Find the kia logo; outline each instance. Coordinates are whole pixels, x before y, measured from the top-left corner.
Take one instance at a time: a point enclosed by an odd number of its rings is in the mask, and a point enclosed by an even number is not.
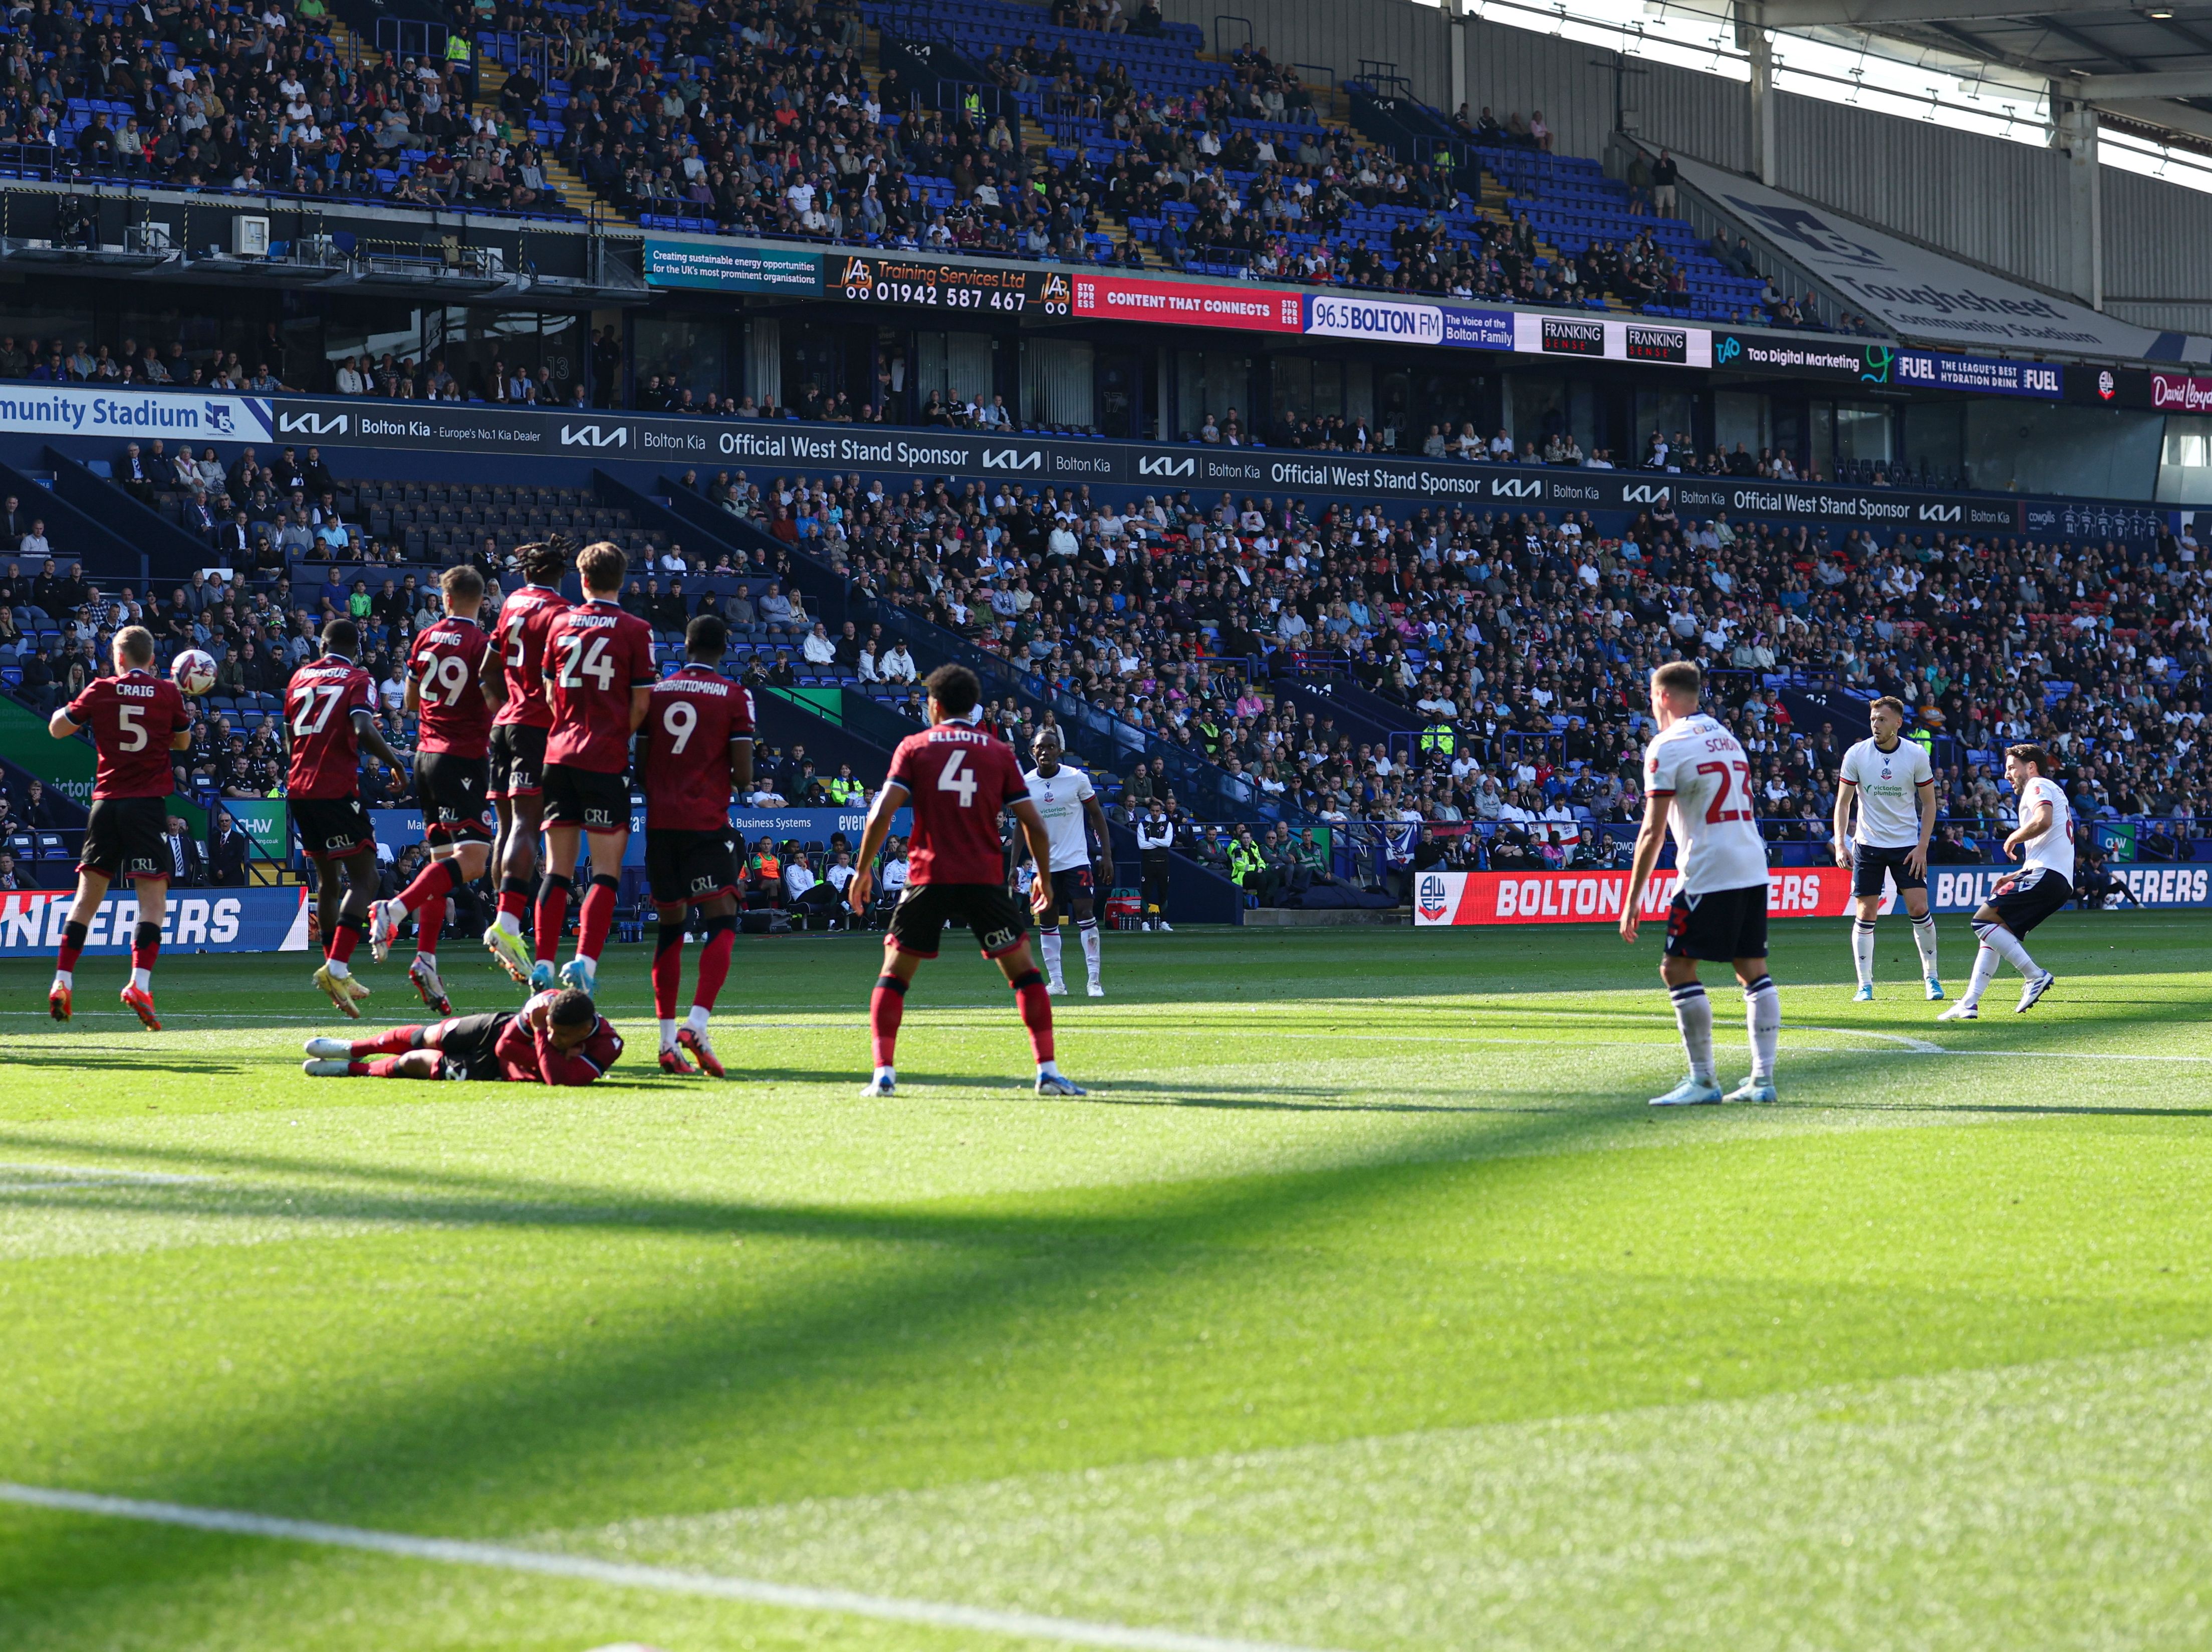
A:
[[[1178,458],[1164,456],[1139,459],[1137,471],[1141,476],[1174,478],[1194,476],[1195,469],[1195,459],[1189,457]]]
[[[1535,478],[1496,479],[1491,484],[1490,491],[1492,496],[1526,498],[1538,496],[1541,492],[1541,482]]]
[[[286,434],[303,434],[318,436],[345,433],[349,427],[349,416],[344,413],[325,416],[312,413],[279,415],[278,431]]]
[[[561,428],[560,441],[563,446],[583,446],[597,448],[611,446],[626,447],[629,433],[626,425],[606,429],[596,423],[574,428],[564,423]]]
[[[984,468],[1018,471],[1042,470],[1044,455],[1042,450],[1029,450],[1025,452],[1018,448],[1009,447],[998,449],[986,449],[981,458]]]
[[[1923,521],[1939,522],[1956,522],[1961,519],[1962,510],[1960,506],[1923,505],[1919,507],[1918,518]]]
[[[1672,501],[1672,486],[1654,486],[1650,484],[1633,484],[1624,489],[1622,496],[1624,503],[1638,503],[1653,504]]]

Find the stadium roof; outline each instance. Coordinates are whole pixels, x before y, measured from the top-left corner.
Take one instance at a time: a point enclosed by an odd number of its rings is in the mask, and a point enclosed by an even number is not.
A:
[[[2212,4],[2114,5],[2108,0],[2055,0],[2024,7],[2014,0],[1769,0],[1748,9],[1769,28],[1835,39],[1840,33],[1881,39],[1972,59],[2025,90],[2047,85],[2062,98],[2088,104],[2135,125],[2201,142],[2212,137]]]

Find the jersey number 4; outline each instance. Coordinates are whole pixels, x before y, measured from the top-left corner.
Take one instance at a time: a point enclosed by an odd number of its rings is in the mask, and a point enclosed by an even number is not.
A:
[[[961,807],[971,807],[979,784],[977,777],[966,768],[967,754],[957,749],[949,755],[939,776],[938,785],[939,791],[954,793],[958,798]]]
[[[1705,817],[1708,824],[1753,820],[1750,770],[1747,762],[1700,763],[1697,767],[1697,773],[1718,774],[1720,780]],[[1729,807],[1731,796],[1739,787],[1744,807]]]
[[[591,677],[602,692],[611,690],[615,673],[605,637],[572,635],[562,640],[562,661],[557,681],[563,689],[580,689],[584,677]]]

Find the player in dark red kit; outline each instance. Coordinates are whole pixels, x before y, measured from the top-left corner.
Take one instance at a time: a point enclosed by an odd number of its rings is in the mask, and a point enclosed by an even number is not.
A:
[[[89,727],[97,755],[93,799],[78,869],[78,890],[66,921],[49,999],[50,1013],[58,1021],[71,1017],[74,970],[106,893],[118,875],[131,878],[138,905],[132,941],[132,978],[120,997],[149,1029],[161,1029],[149,987],[166,908],[168,863],[162,853],[167,799],[174,787],[169,753],[189,748],[191,720],[179,689],[153,674],[154,640],[145,628],[130,625],[117,633],[112,644],[115,676],[98,677],[49,721],[52,736],[66,739]]]
[[[556,617],[547,634],[544,655],[544,696],[552,712],[543,783],[548,865],[536,912],[532,986],[541,990],[552,985],[553,966],[583,841],[588,837],[594,877],[580,908],[576,954],[559,974],[563,983],[588,993],[595,987],[597,962],[611,929],[630,820],[629,774],[631,738],[644,720],[656,676],[651,626],[617,604],[628,561],[619,548],[602,541],[586,547],[576,558],[586,601]]]
[[[572,989],[535,994],[520,1011],[452,1018],[434,1023],[397,1027],[362,1041],[321,1037],[307,1040],[303,1069],[307,1075],[525,1083],[570,1086],[595,1083],[623,1053],[623,1040],[587,994]]]
[[[476,621],[486,587],[482,574],[471,565],[447,568],[441,580],[446,616],[417,634],[407,667],[404,710],[418,721],[414,780],[431,859],[398,896],[373,905],[368,932],[374,957],[381,963],[409,914],[416,917],[416,956],[408,973],[424,1004],[443,1016],[453,1011],[437,969],[436,949],[449,896],[483,873],[491,847],[493,813],[487,798],[493,716],[504,697],[503,674],[492,654],[490,640]]]
[[[404,776],[406,768],[380,732],[374,720],[374,682],[355,661],[360,635],[353,621],[342,618],[327,623],[322,632],[323,655],[295,670],[286,689],[284,714],[289,757],[287,801],[302,853],[319,865],[319,914],[326,956],[313,981],[349,1018],[360,1018],[356,1000],[369,994],[350,972],[350,958],[367,926],[380,882],[374,828],[359,794],[360,752],[365,750]]]
[[[557,538],[521,547],[517,554],[528,583],[505,599],[498,616],[496,641],[505,690],[492,730],[489,795],[497,813],[498,830],[490,863],[501,878],[497,918],[483,936],[483,943],[518,983],[528,982],[532,955],[521,933],[520,919],[529,910],[542,819],[542,780],[546,739],[553,715],[544,693],[544,642],[552,623],[572,605],[557,588],[567,564],[567,544]]]
[[[871,869],[898,810],[912,801],[908,887],[894,911],[885,944],[884,968],[872,996],[874,1073],[863,1095],[888,1096],[896,1090],[895,1047],[907,987],[922,961],[937,957],[943,926],[953,918],[963,920],[1012,987],[1036,1061],[1036,1089],[1039,1094],[1075,1096],[1085,1094],[1055,1067],[1051,1003],[1043,976],[1032,963],[1026,935],[1028,915],[1006,889],[999,821],[1002,811],[1012,810],[1036,866],[1050,865],[1048,835],[1010,745],[977,727],[981,685],[972,671],[947,664],[925,678],[933,727],[902,739],[870,813],[847,894],[853,912],[865,915],[872,881]],[[1051,899],[1049,878],[1038,878],[1034,898],[1042,909]]]
[[[708,1036],[708,1018],[728,970],[736,931],[738,843],[729,818],[730,798],[750,784],[754,726],[752,695],[720,671],[727,645],[726,626],[713,615],[692,618],[686,630],[686,665],[653,685],[640,760],[647,805],[647,869],[659,923],[652,970],[663,1072],[689,1076],[686,1050],[710,1076],[726,1076]],[[694,1001],[682,1027],[675,1020],[682,969],[683,941],[688,908],[697,905],[706,928]]]

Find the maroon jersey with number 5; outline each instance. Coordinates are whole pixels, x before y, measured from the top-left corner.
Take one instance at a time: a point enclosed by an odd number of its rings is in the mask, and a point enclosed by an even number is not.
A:
[[[654,684],[644,731],[646,740],[641,759],[648,829],[723,830],[729,826],[730,790],[729,743],[752,736],[755,728],[752,695],[709,665],[689,665]]]
[[[175,789],[169,746],[173,735],[191,724],[181,693],[172,683],[136,668],[118,677],[98,677],[67,705],[69,721],[91,731],[97,754],[94,799],[167,797]]]
[[[908,876],[909,884],[1003,884],[1004,862],[999,820],[1008,803],[1028,798],[1027,786],[1011,746],[991,734],[962,723],[940,723],[901,741],[887,776],[908,790],[913,814]]]
[[[652,628],[610,600],[596,598],[560,614],[547,632],[543,660],[546,696],[553,714],[545,754],[546,762],[598,773],[620,774],[628,768],[632,731],[630,711],[632,689],[656,681]]]
[[[481,687],[490,640],[473,619],[447,616],[419,633],[410,657],[408,673],[418,687],[418,750],[482,758],[488,754],[493,713]]]
[[[351,712],[374,708],[374,683],[369,673],[343,656],[331,654],[301,665],[292,676],[285,694],[284,714],[289,751],[287,796],[294,799],[325,800],[355,797],[359,790],[359,750]]]
[[[529,584],[506,599],[497,617],[501,663],[506,677],[506,697],[495,718],[496,724],[548,728],[553,715],[544,695],[543,670],[545,638],[554,620],[569,610],[569,601],[553,587]]]

